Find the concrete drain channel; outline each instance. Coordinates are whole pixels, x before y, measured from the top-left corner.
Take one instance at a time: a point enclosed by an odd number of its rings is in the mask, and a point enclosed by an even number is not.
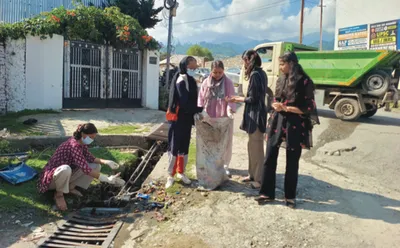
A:
[[[38,242],[38,247],[96,247],[100,248],[113,247],[113,242],[124,222],[123,219],[129,212],[129,205],[144,182],[150,174],[166,149],[166,144],[158,141],[153,144],[143,157],[139,159],[139,163],[131,174],[126,179],[126,184],[121,188],[119,192],[110,197],[106,200],[99,202],[93,202],[71,214],[67,216],[52,235]]]

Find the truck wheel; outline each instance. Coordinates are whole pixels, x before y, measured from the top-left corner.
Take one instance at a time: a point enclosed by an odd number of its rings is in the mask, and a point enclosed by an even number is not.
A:
[[[367,118],[374,116],[377,112],[378,108],[376,107],[378,106],[368,103],[365,104],[367,111],[366,113],[361,115],[362,117]]]
[[[369,95],[376,96],[381,96],[387,92],[389,88],[390,84],[390,75],[383,71],[379,70],[378,70],[371,73],[367,76],[365,81],[362,82],[362,87]]]
[[[342,98],[336,103],[334,109],[336,117],[342,120],[347,121],[352,121],[358,119],[361,115],[361,113],[359,105],[357,100],[356,99],[348,98]]]

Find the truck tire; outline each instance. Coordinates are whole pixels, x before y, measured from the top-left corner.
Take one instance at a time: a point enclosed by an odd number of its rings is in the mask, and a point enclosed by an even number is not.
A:
[[[370,95],[374,96],[378,96],[378,97],[383,95],[388,91],[390,84],[391,79],[390,75],[386,73],[387,72],[381,70],[377,70],[372,72],[366,76],[366,80],[362,82],[362,88]]]
[[[343,98],[339,100],[336,102],[334,109],[336,117],[342,120],[347,121],[352,121],[356,120],[361,116],[361,112],[358,101],[356,99],[350,98]]]
[[[377,106],[369,103],[365,103],[365,108],[366,106],[367,111],[366,113],[361,115],[361,116],[365,118],[369,118],[375,115],[376,114],[378,109]]]

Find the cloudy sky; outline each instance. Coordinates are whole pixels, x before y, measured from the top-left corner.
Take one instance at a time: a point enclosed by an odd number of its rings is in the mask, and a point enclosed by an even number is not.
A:
[[[179,4],[177,15],[174,19],[174,27],[173,31],[174,41],[187,42],[213,41],[234,39],[240,37],[246,37],[250,39],[259,40],[268,39],[275,40],[298,36],[299,32],[299,18],[301,0],[178,0]],[[304,33],[307,34],[319,32],[319,21],[320,15],[319,0],[305,0]],[[325,0],[323,27],[325,32],[333,33],[335,26],[335,4],[336,0]],[[167,19],[157,25],[154,29],[148,30],[151,35],[164,43],[167,41]],[[163,6],[164,0],[155,0],[155,6]],[[164,13],[160,13],[160,19],[167,17],[167,13],[164,9]],[[213,20],[199,21],[204,19],[217,18]]]

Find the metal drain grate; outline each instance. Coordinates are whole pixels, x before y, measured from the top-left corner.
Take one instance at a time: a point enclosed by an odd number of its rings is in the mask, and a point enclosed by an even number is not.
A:
[[[103,216],[87,216],[81,213],[76,213],[71,215],[65,223],[52,235],[41,243],[38,247],[74,247],[105,248],[109,247],[124,222],[118,220],[118,218],[110,216],[105,217]]]

